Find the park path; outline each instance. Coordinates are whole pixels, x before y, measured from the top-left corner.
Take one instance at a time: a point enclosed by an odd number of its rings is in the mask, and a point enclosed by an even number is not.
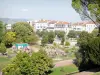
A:
[[[69,65],[73,64],[73,60],[72,59],[70,60],[65,60],[54,63],[56,65],[53,67],[60,67]]]
[[[91,75],[95,72],[84,71],[79,73],[73,74],[76,75]]]
[[[73,64],[73,60],[71,59],[72,60],[67,60],[61,61],[54,63],[56,65],[53,67],[60,67],[69,65]],[[84,71],[79,73],[73,74],[76,75],[90,75],[94,73],[95,72]]]
[[[2,75],[2,72],[0,72],[0,75]]]

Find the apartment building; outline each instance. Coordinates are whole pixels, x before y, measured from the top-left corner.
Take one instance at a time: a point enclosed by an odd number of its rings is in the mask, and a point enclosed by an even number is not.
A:
[[[40,20],[27,22],[30,23],[31,26],[34,26],[34,30],[37,31],[38,30],[43,31],[41,30],[54,31],[65,31],[66,33],[67,34],[68,34],[70,30],[79,31],[86,31],[90,33],[93,31],[96,26],[93,22],[85,22],[87,21],[83,22],[85,21],[81,22],[73,23],[69,23],[64,21],[60,21],[50,20],[46,20],[42,19]]]
[[[78,23],[73,23],[71,26],[72,30],[79,31],[88,31],[86,32],[91,33],[94,29],[95,27],[96,29],[96,25],[92,22],[76,22]]]
[[[67,22],[60,21],[50,20],[46,20],[40,19],[42,20],[37,20],[39,21],[32,23],[34,24],[30,24],[34,26],[34,29],[35,31],[40,30],[40,31],[44,30],[51,31],[56,31],[54,30],[58,31],[61,30],[59,31],[63,31],[67,32],[67,30],[69,23]],[[30,23],[29,21],[28,23]]]

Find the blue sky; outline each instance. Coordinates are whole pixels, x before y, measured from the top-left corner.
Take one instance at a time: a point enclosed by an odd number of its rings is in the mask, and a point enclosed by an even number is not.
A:
[[[44,19],[55,20],[59,20],[71,22],[76,22],[81,21],[79,14],[77,13],[76,12],[71,6],[71,0],[0,0],[0,17],[5,18],[20,18],[33,19],[37,19],[35,20],[40,19]]]

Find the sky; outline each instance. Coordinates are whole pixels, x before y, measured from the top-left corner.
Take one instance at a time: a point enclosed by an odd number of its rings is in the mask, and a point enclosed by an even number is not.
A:
[[[76,12],[72,7],[71,4],[71,0],[0,0],[0,17],[3,18],[19,18],[32,19],[36,20],[41,19],[56,20],[58,20],[70,22],[77,22],[81,21],[79,14],[77,13]]]

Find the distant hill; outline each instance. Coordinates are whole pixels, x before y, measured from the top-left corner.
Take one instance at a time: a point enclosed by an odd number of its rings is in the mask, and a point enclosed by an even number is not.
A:
[[[7,24],[11,24],[22,21],[25,22],[29,20],[27,19],[20,19],[8,18],[0,18],[0,21],[2,21]]]

